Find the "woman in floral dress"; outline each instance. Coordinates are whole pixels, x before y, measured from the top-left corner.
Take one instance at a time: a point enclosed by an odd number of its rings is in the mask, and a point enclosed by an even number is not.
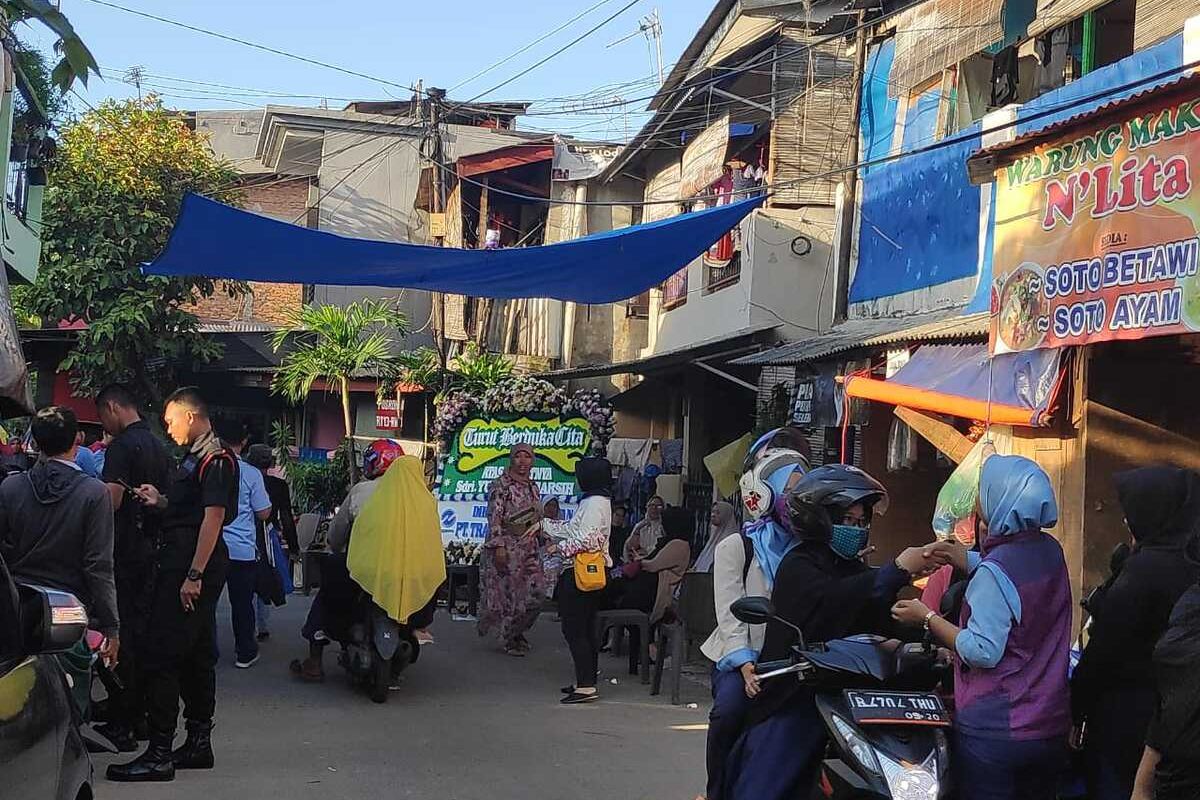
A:
[[[538,484],[530,478],[535,455],[532,446],[519,444],[512,448],[507,468],[491,485],[488,504],[488,530],[481,559],[482,604],[478,629],[481,636],[494,633],[501,639],[506,654],[523,657],[530,649],[525,634],[535,623],[545,597],[546,584],[536,527],[542,516],[542,508]]]

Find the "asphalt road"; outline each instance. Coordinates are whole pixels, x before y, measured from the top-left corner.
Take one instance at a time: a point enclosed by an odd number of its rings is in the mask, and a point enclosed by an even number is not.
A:
[[[558,687],[571,682],[569,657],[553,618],[545,613],[530,637],[535,651],[525,659],[507,656],[476,635],[473,622],[454,622],[440,610],[433,627],[437,640],[405,674],[404,684],[379,706],[353,687],[335,662],[333,647],[326,654],[326,683],[303,685],[290,677],[286,664],[306,649],[298,634],[309,600],[297,596],[276,613],[258,665],[248,670],[235,670],[227,606],[218,611],[223,661],[219,668],[215,771],[181,772],[172,785],[125,785],[106,782],[102,771],[115,757],[96,758],[97,798],[196,800],[279,798],[419,798],[431,800],[690,800],[703,789],[703,759],[707,706],[704,687],[685,680],[684,706],[672,706],[667,696],[651,697],[635,676],[627,676],[624,659],[602,657],[601,702],[568,708],[558,704]]]

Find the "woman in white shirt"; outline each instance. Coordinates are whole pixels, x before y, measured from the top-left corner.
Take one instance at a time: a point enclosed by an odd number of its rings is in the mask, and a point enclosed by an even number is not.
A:
[[[612,566],[608,550],[611,521],[610,488],[612,478],[610,463],[604,458],[583,458],[576,463],[576,476],[583,498],[575,515],[568,521],[541,520],[541,530],[554,541],[553,547],[567,561],[582,553],[603,553],[607,567]],[[603,604],[605,592],[601,590],[584,592],[577,588],[573,564],[562,572],[556,592],[563,634],[574,661],[575,684],[563,689],[562,704],[593,702],[597,699],[598,646],[595,635],[595,617]]]

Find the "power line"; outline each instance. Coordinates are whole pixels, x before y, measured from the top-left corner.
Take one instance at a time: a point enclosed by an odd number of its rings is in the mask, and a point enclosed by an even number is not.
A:
[[[515,75],[467,100],[448,109],[451,112],[461,106],[475,101],[515,81],[546,63],[598,31],[642,0],[631,0],[620,9],[562,47],[530,66]],[[95,3],[100,0],[91,0]]]
[[[560,25],[507,56],[482,70],[452,86],[447,91],[449,92],[468,84],[526,52],[547,39],[555,35],[589,14],[612,1],[613,0],[601,0]]]
[[[88,2],[191,31],[305,63],[336,71],[345,74],[413,92],[417,91],[414,87],[297,54],[230,35],[192,25],[114,3],[107,0],[87,0]]]
[[[765,191],[769,195],[786,186],[833,177],[849,171],[870,168],[967,142],[981,135],[997,132],[1060,112],[1067,109],[1108,97],[1116,93],[1141,86],[1198,66],[1200,61],[1174,68],[1116,87],[1112,87],[1093,95],[1072,100],[988,129],[955,137],[944,138],[929,145],[841,167],[777,184],[740,191],[734,194],[753,194]],[[570,201],[527,195],[490,186],[489,191],[534,203],[553,205],[575,205],[603,207],[665,205],[694,202],[697,198],[616,202],[608,201]],[[373,160],[385,156],[401,144],[413,146],[406,136],[399,135],[397,140],[358,164],[322,195],[322,199]],[[777,57],[773,60],[791,56],[827,42],[831,39],[845,37],[845,32]],[[453,167],[434,160],[415,148],[420,157],[440,169],[457,174]],[[468,177],[461,177],[462,181],[477,185],[483,184]],[[906,10],[929,0],[919,0],[901,10]],[[98,110],[76,93],[90,109]],[[877,24],[882,20],[876,19],[869,24]],[[747,71],[748,66],[735,72]]]
[[[831,178],[853,170],[857,171],[894,162],[970,142],[980,137],[999,132],[1054,115],[1066,110],[1111,97],[1116,94],[1160,81],[1182,72],[1187,72],[1200,66],[1200,60],[1178,66],[1114,87],[1108,87],[1093,94],[1072,99],[1023,116],[1018,113],[1013,120],[973,132],[945,138],[924,146],[850,164],[788,181],[732,192],[733,195],[755,195],[761,193],[771,196],[781,189],[806,182]],[[700,197],[665,200],[649,200],[624,202],[602,201],[570,201],[526,195],[489,186],[489,191],[535,203],[608,207],[624,206],[635,207],[654,205],[680,205],[704,199]],[[482,183],[461,175],[460,180],[477,185]],[[431,162],[436,166],[448,171],[453,168],[439,162]]]

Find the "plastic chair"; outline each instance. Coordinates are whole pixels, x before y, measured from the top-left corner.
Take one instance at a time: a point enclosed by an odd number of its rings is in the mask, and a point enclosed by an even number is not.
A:
[[[636,655],[638,659],[640,680],[642,684],[650,684],[650,665],[649,656],[650,634],[650,623],[648,614],[636,609],[608,609],[597,612],[595,637],[597,642],[601,641],[605,630],[609,627],[616,626],[620,628],[631,627],[637,628],[640,634],[638,652],[629,654],[632,662]]]
[[[676,705],[680,704],[682,668],[687,658],[689,644],[694,641],[706,639],[717,626],[713,589],[713,577],[711,573],[688,572],[684,576],[680,584],[678,598],[674,606],[677,618],[671,625],[660,624],[658,628],[659,656],[655,665],[651,696],[660,694],[666,654],[670,653],[672,659],[670,679],[671,683],[671,702]]]
[[[317,513],[305,513],[301,514],[297,522],[297,539],[299,548],[302,552],[308,550],[315,539],[319,525],[320,517]]]
[[[453,618],[458,586],[466,588],[468,603],[468,612],[471,617],[477,618],[478,614],[479,589],[480,581],[480,568],[476,565],[465,565],[458,564],[447,566],[447,610]]]
[[[300,551],[298,555],[298,562],[299,572],[294,581],[304,595],[309,595],[314,587],[319,586],[319,557],[322,551],[310,550],[316,538],[321,516],[313,512],[300,515],[297,524],[297,541]]]

